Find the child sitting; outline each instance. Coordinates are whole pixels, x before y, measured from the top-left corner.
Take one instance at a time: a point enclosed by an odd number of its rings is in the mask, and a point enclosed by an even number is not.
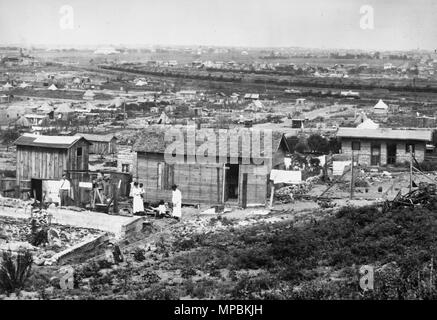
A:
[[[152,208],[157,212],[156,216],[158,217],[167,215],[166,214],[167,210],[167,208],[163,200],[160,200],[158,207]]]

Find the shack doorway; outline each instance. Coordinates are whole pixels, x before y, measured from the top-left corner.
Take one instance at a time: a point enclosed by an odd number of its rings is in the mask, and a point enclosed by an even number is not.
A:
[[[381,152],[381,148],[380,144],[376,143],[372,143],[371,146],[371,166],[380,166]]]
[[[42,180],[40,179],[31,179],[31,198],[33,198],[38,201],[42,202],[43,198],[42,185]]]
[[[387,144],[387,164],[390,165],[394,165],[396,162],[396,144],[394,143],[391,143]]]
[[[226,164],[225,185],[225,201],[238,201],[238,197],[239,177],[239,164],[228,164],[230,163]]]

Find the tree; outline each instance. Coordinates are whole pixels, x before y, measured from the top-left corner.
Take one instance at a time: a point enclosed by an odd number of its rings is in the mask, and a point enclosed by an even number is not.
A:
[[[15,129],[6,129],[5,131],[1,132],[1,139],[2,139],[4,144],[6,144],[9,148],[9,145],[13,143],[20,135],[20,134],[18,130],[14,128]]]
[[[320,153],[328,153],[329,151],[329,144],[327,139],[323,137],[319,134],[313,134],[307,139],[307,143],[309,148],[311,152]]]
[[[297,152],[302,153],[306,152],[307,151],[309,147],[308,148],[308,144],[303,141],[299,141],[295,146],[294,150]]]
[[[329,145],[329,151],[330,151],[335,154],[335,153],[339,153],[339,152],[341,148],[341,144],[337,138],[333,137],[331,138],[330,138],[328,143]]]

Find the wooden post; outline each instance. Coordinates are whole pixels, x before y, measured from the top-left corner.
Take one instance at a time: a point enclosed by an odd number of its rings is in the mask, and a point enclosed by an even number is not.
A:
[[[274,194],[275,188],[274,183],[271,183],[271,187],[270,202],[270,208],[273,208]]]
[[[15,198],[20,198],[20,186],[19,184],[15,186]]]
[[[350,189],[350,197],[351,201],[353,199],[354,187],[354,169],[354,151],[352,147],[351,165],[351,172]]]
[[[243,173],[242,190],[242,208],[247,208],[247,185],[248,175],[247,173]]]
[[[412,185],[413,179],[412,181],[413,169],[413,162],[412,164],[413,160],[412,147],[410,144],[409,148],[410,156],[410,177],[409,192],[413,191],[412,190]]]
[[[226,171],[228,168],[227,169],[226,164],[223,164],[223,173],[222,177],[223,175],[222,191],[222,202],[224,205],[225,201],[225,196],[226,180]]]
[[[110,186],[112,186],[112,190],[113,204],[113,212],[114,214],[118,214],[119,210],[118,209],[118,188],[117,184],[114,183]]]
[[[126,105],[124,104],[126,104],[124,100],[123,102],[124,112],[123,116],[124,122],[123,127],[126,128],[126,107],[125,109]]]

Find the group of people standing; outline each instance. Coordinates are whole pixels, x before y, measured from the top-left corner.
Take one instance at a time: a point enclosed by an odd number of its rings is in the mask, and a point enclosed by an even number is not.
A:
[[[144,201],[145,189],[143,184],[138,182],[134,180],[131,184],[130,197],[134,198],[133,199],[133,214],[144,212]],[[172,212],[172,216],[177,219],[181,219],[182,207],[182,196],[181,192],[176,185],[172,185],[172,205],[173,209]],[[161,199],[159,208],[163,207],[164,202]],[[162,209],[158,210],[162,212]]]
[[[134,198],[133,199],[133,213],[136,214],[134,213],[144,212],[144,202],[143,195],[145,194],[145,190],[142,183],[138,185],[138,182],[134,181],[131,185],[130,193],[129,196]]]

